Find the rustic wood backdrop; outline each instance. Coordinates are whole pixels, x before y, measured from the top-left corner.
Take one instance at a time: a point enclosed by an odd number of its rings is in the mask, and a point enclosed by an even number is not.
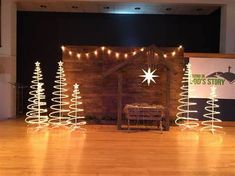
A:
[[[100,48],[97,55],[91,53],[89,57],[83,56],[79,59],[77,58],[76,53],[84,53],[93,51],[100,47],[92,46],[65,46],[65,50],[63,53],[64,66],[69,90],[68,93],[71,97],[72,88],[74,83],[78,83],[80,87],[84,111],[85,115],[91,115],[100,118],[109,116],[110,117],[117,118],[118,96],[118,73],[122,73],[122,108],[129,103],[139,103],[160,104],[166,107],[167,75],[167,70],[164,66],[164,63],[160,63],[156,65],[157,69],[156,74],[158,74],[160,78],[155,78],[157,84],[151,83],[149,87],[146,82],[141,84],[143,78],[138,76],[143,74],[142,68],[143,69],[147,70],[148,64],[147,57],[148,48],[156,48],[154,47],[147,47],[141,54],[125,59],[121,54],[118,60],[113,53],[110,56],[106,51],[102,52]],[[158,51],[164,53],[168,53],[168,56],[165,60],[171,69],[169,70],[170,80],[169,100],[170,100],[168,107],[170,119],[175,119],[176,117],[179,96],[183,71],[183,50],[179,50],[178,48],[157,48]],[[107,47],[117,52],[130,52],[134,50],[140,50],[140,48],[112,47]],[[112,72],[112,70],[117,65],[128,61],[130,62],[117,70]],[[170,53],[176,50],[176,55],[171,57]],[[73,51],[71,56],[68,51]],[[111,72],[107,73],[109,69]]]

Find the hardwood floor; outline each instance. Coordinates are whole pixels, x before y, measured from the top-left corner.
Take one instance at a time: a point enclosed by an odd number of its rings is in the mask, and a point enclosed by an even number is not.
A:
[[[65,175],[78,176],[156,176],[169,175],[199,176],[212,175],[231,176],[235,175],[235,127],[224,127],[225,134],[220,134],[213,135],[209,133],[191,132],[187,131],[181,132],[178,127],[172,127],[170,131],[162,134],[158,131],[133,131],[129,133],[126,131],[117,131],[115,126],[90,125],[86,127],[88,131],[82,131],[70,132],[65,129],[48,129],[38,132],[29,131],[23,119],[0,121],[0,176],[16,176],[20,175],[25,176],[29,175],[44,176],[61,176]]]

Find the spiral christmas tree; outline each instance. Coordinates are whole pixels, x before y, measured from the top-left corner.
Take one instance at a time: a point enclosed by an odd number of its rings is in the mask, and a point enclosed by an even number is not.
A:
[[[47,115],[42,115],[45,114],[47,112],[46,105],[45,99],[44,90],[42,87],[43,83],[39,82],[43,80],[41,71],[40,64],[41,63],[37,62],[35,64],[35,69],[33,75],[30,88],[32,90],[28,93],[30,94],[30,98],[28,99],[29,103],[29,104],[27,107],[28,110],[26,114],[27,118],[26,116],[25,122],[29,124],[36,124],[40,126],[45,126],[47,125],[48,117]]]
[[[64,71],[63,66],[63,62],[61,61],[59,62],[58,63],[58,69],[56,73],[57,74],[56,76],[55,85],[53,86],[55,90],[52,94],[53,94],[53,98],[51,99],[54,104],[50,106],[51,110],[50,114],[49,115],[50,118],[49,123],[53,125],[60,126],[68,125],[69,119],[68,114],[69,110],[65,108],[68,106],[69,102],[68,103],[65,99],[69,98],[67,97],[69,96],[65,94],[67,91],[67,89],[65,88],[67,85]]]
[[[70,108],[70,112],[68,113],[69,117],[70,117],[69,122],[71,125],[72,130],[74,130],[81,127],[81,126],[86,124],[86,121],[84,121],[84,117],[85,118],[82,114],[84,110],[81,108],[79,107],[82,105],[80,93],[79,89],[79,85],[78,84],[74,84],[74,89],[72,94],[71,103],[69,107]]]
[[[188,129],[193,129],[198,126],[199,126],[198,119],[190,116],[192,115],[190,114],[198,112],[196,110],[192,110],[191,107],[196,105],[196,103],[192,102],[190,102],[189,95],[189,93],[193,92],[189,85],[190,84],[192,75],[191,70],[191,65],[189,64],[187,64],[186,69],[184,72],[184,74],[182,82],[183,85],[181,87],[182,92],[180,94],[181,98],[178,101],[180,104],[177,108],[179,112],[177,113],[175,123],[183,129],[181,130]]]
[[[213,86],[211,87],[211,91],[209,99],[207,102],[208,106],[205,107],[205,110],[208,112],[202,116],[209,119],[202,122],[203,123],[201,124],[205,126],[201,128],[201,131],[209,131],[213,134],[215,134],[215,132],[219,129],[220,129],[224,128],[216,124],[220,123],[218,122],[222,122],[221,120],[215,117],[216,116],[220,114],[220,112],[215,110],[219,108],[219,105],[215,103],[218,102],[218,101],[216,93],[216,88],[217,87]]]

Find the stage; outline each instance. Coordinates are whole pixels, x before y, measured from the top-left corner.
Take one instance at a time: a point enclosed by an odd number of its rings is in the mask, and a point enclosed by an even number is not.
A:
[[[75,176],[142,176],[185,175],[185,176],[198,175],[202,176],[209,175],[217,175],[230,176],[235,175],[235,127],[224,127],[225,134],[214,135],[207,133],[180,131],[178,127],[171,127],[170,131],[164,131],[162,135],[160,131],[152,130],[137,130],[139,131],[116,130],[116,126],[112,125],[87,125],[86,130],[71,132],[65,129],[46,129],[39,132],[35,132],[28,128],[23,118],[19,119],[0,121],[0,175],[3,176],[50,175],[61,176],[66,175]]]

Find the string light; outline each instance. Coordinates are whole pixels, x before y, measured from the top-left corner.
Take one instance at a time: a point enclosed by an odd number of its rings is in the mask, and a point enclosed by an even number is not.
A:
[[[219,118],[215,117],[221,113],[218,111],[219,105],[217,104],[218,100],[216,97],[217,97],[216,92],[216,87],[214,86],[210,87],[211,91],[209,99],[207,102],[207,107],[206,105],[205,109],[207,112],[202,116],[204,117],[208,119],[208,120],[203,121],[202,124],[204,127],[201,128],[201,131],[209,131],[213,134],[215,134],[216,131],[218,131],[218,129],[222,129],[223,127],[218,125],[218,122],[223,122]]]
[[[196,105],[198,103],[192,102],[190,101],[189,97],[189,93],[192,93],[193,91],[191,87],[190,89],[189,83],[190,83],[192,78],[191,65],[189,64],[187,64],[187,69],[185,70],[182,82],[182,84],[181,88],[182,92],[180,93],[180,97],[181,97],[178,101],[180,104],[177,108],[179,112],[176,114],[177,118],[175,121],[175,122],[178,126],[182,127],[182,130],[189,129],[194,129],[199,126],[198,119],[193,117],[192,118],[192,113],[197,113],[197,111],[192,109],[191,107]]]
[[[65,49],[65,48],[62,44],[61,48],[64,53]]]
[[[56,126],[61,126],[68,125],[68,122],[69,118],[66,114],[70,111],[69,110],[65,108],[68,106],[69,102],[65,101],[68,97],[67,93],[66,95],[67,89],[65,88],[67,85],[62,61],[59,62],[58,63],[58,69],[56,73],[56,77],[54,88],[55,89],[52,94],[53,94],[52,102],[54,102],[50,107],[51,111],[49,115],[50,118],[49,123]]]
[[[46,90],[42,88],[43,84],[42,81],[43,79],[39,61],[38,63],[37,61],[35,64],[35,69],[33,75],[33,80],[31,81],[30,92],[29,91],[30,98],[28,99],[29,103],[29,104],[27,107],[28,110],[26,114],[27,118],[26,116],[25,122],[29,124],[38,125],[37,128],[38,129],[39,129],[48,125],[47,120],[48,122],[48,116],[46,115],[47,111],[46,106],[44,90]]]
[[[77,58],[80,59],[81,58],[81,54],[79,53],[77,53]]]
[[[79,85],[77,84],[78,83],[74,84],[74,87],[71,100],[71,103],[69,107],[70,111],[68,114],[68,115],[70,118],[68,123],[71,125],[71,130],[75,130],[81,128],[81,126],[86,124],[86,121],[84,121],[84,115],[82,115],[84,110],[81,108],[79,107],[82,105],[80,93],[79,89]]]
[[[119,53],[117,53],[115,54],[116,58],[119,58]]]
[[[120,53],[118,52],[114,52],[114,51],[110,49],[105,47],[106,46],[103,46],[93,51],[86,53],[83,54],[88,58],[90,54],[94,53],[96,57],[99,54],[98,49],[102,49],[100,50],[105,51],[107,48],[107,54],[109,54],[110,55],[113,51],[115,54],[116,58],[119,58],[120,57]],[[143,47],[138,50],[130,52],[126,52],[122,53],[124,57],[124,58],[128,58],[128,55],[131,54],[133,55],[131,56],[135,56],[137,53],[138,52],[142,52],[146,49]],[[175,56],[176,54],[176,50],[173,51],[169,53],[164,53],[163,56],[165,59],[169,55]],[[81,58],[82,54],[81,53],[77,53],[76,56],[79,58]],[[61,49],[64,51],[62,52],[66,51],[66,47],[65,46],[61,46]],[[68,51],[69,55],[72,56],[73,54],[73,52],[72,51]],[[179,50],[183,48],[181,44],[177,49]],[[158,53],[155,53],[155,56],[159,56]]]
[[[97,49],[95,52],[94,52],[97,57],[98,54]]]

